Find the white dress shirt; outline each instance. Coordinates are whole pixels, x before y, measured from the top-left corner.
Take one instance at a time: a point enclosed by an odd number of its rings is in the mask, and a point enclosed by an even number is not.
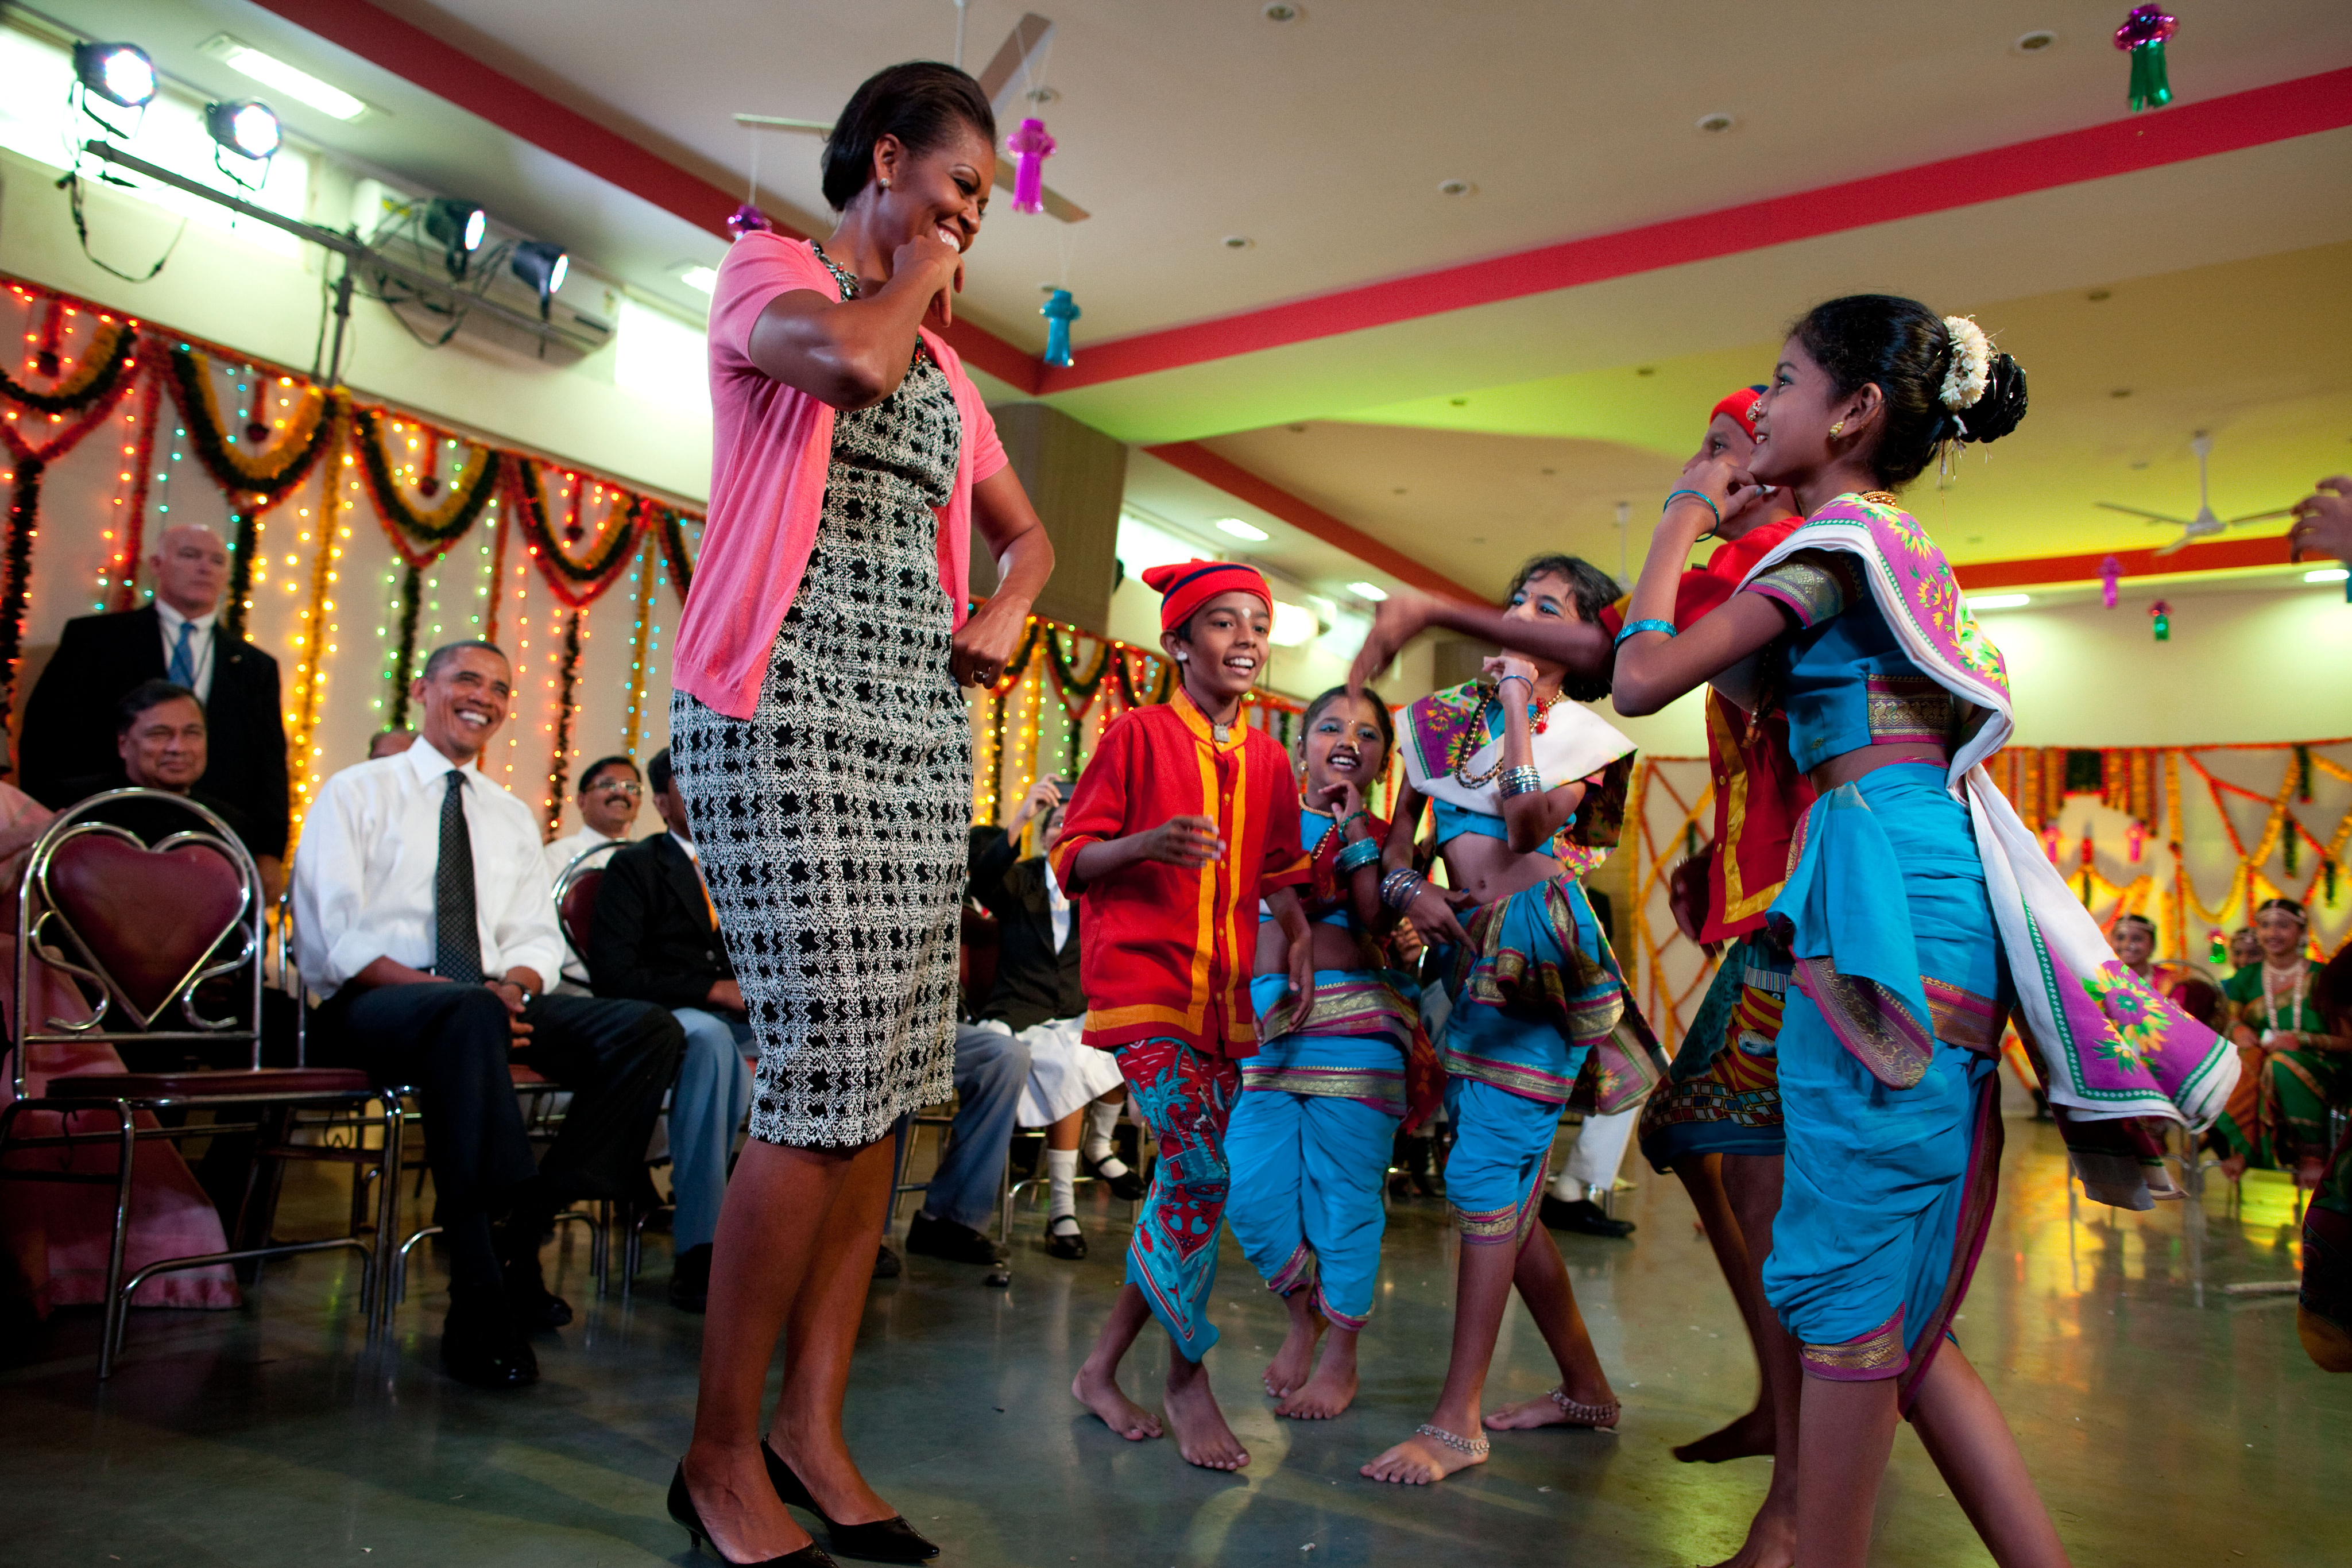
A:
[[[329,996],[379,956],[424,970],[436,961],[436,887],[445,779],[454,766],[423,737],[403,753],[349,768],[329,778],[306,819],[293,878],[298,963],[309,988]],[[539,826],[532,809],[467,765],[463,799],[475,872],[477,918],[483,973],[494,978],[517,967],[530,968],[551,984],[565,954],[546,874]]]
[[[208,702],[213,673],[213,632],[217,612],[193,619],[183,614],[159,596],[153,601],[159,615],[166,679],[183,623],[194,627],[189,647],[194,676],[188,685],[201,702]]]
[[[1068,945],[1072,923],[1072,904],[1060,886],[1049,862],[1044,866],[1044,882],[1048,902],[1055,950],[1057,954]]]

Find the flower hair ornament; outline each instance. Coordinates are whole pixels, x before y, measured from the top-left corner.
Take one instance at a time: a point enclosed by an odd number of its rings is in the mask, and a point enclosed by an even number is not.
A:
[[[1989,386],[1992,350],[1987,336],[1972,319],[1962,317],[1945,317],[1943,320],[1951,347],[1951,361],[1939,389],[1938,401],[1956,415],[1978,403]],[[1955,419],[1965,434],[1965,423]]]

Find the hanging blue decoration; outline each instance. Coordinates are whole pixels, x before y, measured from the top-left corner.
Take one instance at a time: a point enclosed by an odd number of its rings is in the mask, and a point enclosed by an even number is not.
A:
[[[1043,358],[1047,365],[1067,368],[1074,364],[1069,326],[1083,314],[1067,288],[1055,288],[1040,309],[1049,323],[1047,343]]]

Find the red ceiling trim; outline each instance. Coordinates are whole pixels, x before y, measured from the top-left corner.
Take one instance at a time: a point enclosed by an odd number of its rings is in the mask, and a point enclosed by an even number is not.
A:
[[[1040,392],[1049,394],[1477,306],[1522,298],[2213,155],[2352,125],[2352,68],[1813,190],[1419,274],[1202,322],[1088,345],[1072,369],[1045,368]]]
[[[2229,539],[2189,545],[2168,556],[2157,556],[2154,549],[1989,561],[1954,566],[1953,571],[1961,587],[1968,591],[2091,580],[2099,578],[2103,562],[2112,553],[2126,580],[2174,574],[2274,567],[2291,563],[2285,535],[2266,538]]]
[[[1486,603],[1483,596],[1220,455],[1198,443],[1187,441],[1144,447],[1146,453],[1286,522],[1423,591],[1472,604]]]
[[[634,195],[715,234],[725,235],[725,220],[741,199],[365,0],[256,0],[264,8]],[[1037,358],[971,324],[958,321],[945,338],[972,365],[1034,395],[1042,366]],[[779,225],[780,232],[804,238],[788,225]]]

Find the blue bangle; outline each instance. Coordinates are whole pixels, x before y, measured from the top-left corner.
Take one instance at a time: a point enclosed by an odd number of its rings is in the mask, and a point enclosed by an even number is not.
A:
[[[1378,840],[1368,838],[1363,840],[1351,841],[1341,850],[1336,858],[1337,868],[1341,872],[1349,873],[1378,862],[1381,853],[1381,846]]]
[[[1676,635],[1676,630],[1671,622],[1660,619],[1651,618],[1629,622],[1618,632],[1614,641],[1615,644],[1621,644],[1631,636],[1644,632],[1662,632],[1671,638]]]
[[[1699,500],[1715,516],[1716,527],[1719,528],[1722,520],[1719,509],[1711,497],[1696,489],[1681,488],[1671,492],[1662,506],[1662,513],[1672,506],[1675,500],[1684,497],[1689,497]]]

